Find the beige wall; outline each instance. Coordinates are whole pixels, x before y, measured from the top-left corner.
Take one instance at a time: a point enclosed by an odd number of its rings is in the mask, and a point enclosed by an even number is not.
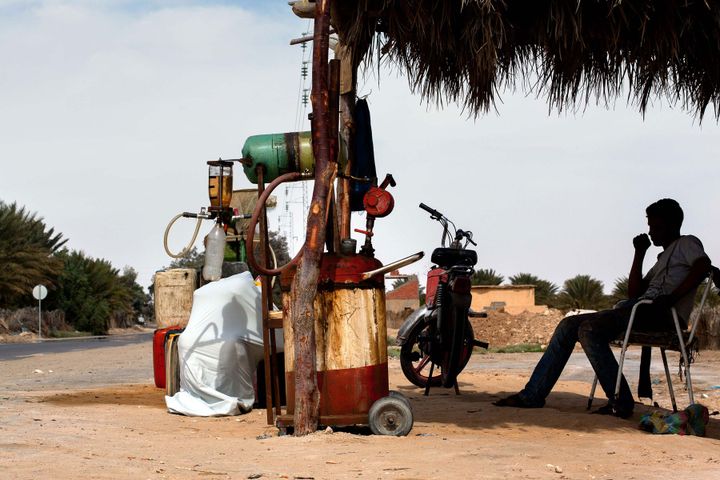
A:
[[[416,299],[398,299],[394,300],[390,299],[386,299],[386,308],[388,312],[402,313],[407,307],[414,311],[419,307],[418,300]]]
[[[482,311],[491,306],[493,302],[505,302],[504,311],[511,314],[518,314],[526,311],[532,313],[540,313],[546,310],[546,306],[542,306],[535,305],[534,286],[528,285],[509,285],[493,286],[477,285],[472,287],[472,308],[476,311]]]
[[[393,300],[386,300],[386,315],[387,327],[392,329],[399,328],[404,320],[414,311],[419,307],[418,300],[399,299]]]

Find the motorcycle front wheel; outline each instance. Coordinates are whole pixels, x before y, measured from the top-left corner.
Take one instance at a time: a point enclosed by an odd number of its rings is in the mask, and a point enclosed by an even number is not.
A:
[[[428,332],[429,326],[423,322],[413,328],[408,334],[405,343],[401,346],[400,361],[402,370],[407,379],[413,384],[424,389],[430,380],[430,387],[440,387],[443,382],[441,368],[437,364],[433,370],[433,376],[429,378],[431,363],[431,349],[441,347],[432,343]],[[467,364],[472,353],[474,336],[470,322],[466,320],[465,331],[465,339],[455,375],[456,376],[462,371]],[[449,348],[448,344],[445,348]]]

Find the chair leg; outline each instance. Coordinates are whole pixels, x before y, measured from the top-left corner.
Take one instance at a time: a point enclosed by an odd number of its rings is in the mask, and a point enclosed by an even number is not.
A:
[[[666,356],[666,352],[664,348],[660,348],[661,354],[666,375],[666,377],[669,393],[671,400],[673,412],[677,412],[677,408],[671,376]]]
[[[694,398],[692,388],[692,384],[690,370],[690,364],[688,355],[678,318],[677,313],[673,306],[672,311],[674,319],[675,326],[678,338],[679,345],[683,359],[686,369],[686,377],[687,387],[690,403],[690,405],[694,404]]]
[[[627,349],[628,341],[629,334],[627,334],[621,350],[620,357],[618,364],[618,370],[613,400],[613,404],[617,403],[619,396],[623,372],[624,361]]]
[[[690,405],[694,404],[694,396],[691,378],[690,368],[690,364],[686,359],[685,363],[686,367],[685,368],[686,379]]]
[[[594,396],[596,389],[598,381],[598,377],[595,374],[594,378],[589,396],[587,406],[587,410],[591,409],[594,398]]]
[[[626,330],[621,350],[620,358],[618,364],[618,369],[614,394],[612,399],[614,404],[618,401],[623,372],[624,361],[631,333],[635,318],[637,308],[643,303],[652,303],[646,300],[641,300],[633,306]]]
[[[694,404],[694,397],[693,393],[689,358],[685,347],[681,342],[680,346],[683,359],[685,367],[686,385],[688,393],[690,405]]]

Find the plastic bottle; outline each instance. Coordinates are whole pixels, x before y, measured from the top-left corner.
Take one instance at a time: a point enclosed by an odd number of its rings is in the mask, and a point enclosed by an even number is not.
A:
[[[224,257],[224,253],[226,240],[226,235],[221,225],[216,223],[207,236],[204,266],[202,272],[203,278],[207,281],[211,281],[220,280],[222,273],[222,265]]]

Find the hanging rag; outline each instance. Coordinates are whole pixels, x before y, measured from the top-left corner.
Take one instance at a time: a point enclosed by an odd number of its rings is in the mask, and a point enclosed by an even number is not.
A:
[[[354,116],[355,129],[354,150],[354,161],[351,167],[351,176],[357,178],[368,178],[370,181],[363,181],[352,179],[350,182],[350,205],[351,211],[364,211],[363,198],[365,194],[373,184],[377,182],[377,177],[370,115],[367,100],[363,99],[359,99],[355,105]]]

